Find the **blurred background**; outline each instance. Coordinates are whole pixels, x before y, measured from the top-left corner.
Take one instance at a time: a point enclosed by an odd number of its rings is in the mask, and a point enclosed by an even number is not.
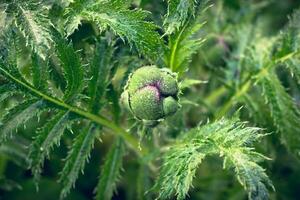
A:
[[[234,63],[238,60],[236,50],[246,38],[252,36],[250,27],[255,26],[263,36],[270,37],[279,33],[286,25],[289,17],[300,5],[300,0],[218,0],[212,1],[213,5],[203,16],[201,21],[208,21],[199,34],[207,40],[197,54],[193,57],[188,76],[195,79],[207,80],[208,84],[198,86],[185,92],[186,98],[199,104],[197,110],[191,106],[184,110],[186,118],[187,127],[192,127],[201,121],[213,118],[214,110],[204,103],[199,97],[210,95],[212,90],[214,90],[224,83],[233,82],[238,79],[240,71],[234,67]],[[20,128],[18,136],[13,140],[0,147],[0,199],[7,200],[33,200],[38,199],[49,200],[58,199],[61,187],[57,182],[58,175],[64,164],[61,160],[66,156],[73,134],[66,134],[59,148],[54,148],[51,159],[45,162],[41,182],[37,191],[32,178],[31,172],[27,168],[26,154],[28,150],[29,140],[38,124],[34,118],[30,126]],[[300,164],[280,143],[275,133],[256,145],[257,150],[273,160],[262,163],[276,188],[276,192],[271,192],[271,199],[288,200],[300,199],[299,195],[300,187]],[[234,177],[232,173],[222,170],[222,160],[209,157],[199,168],[191,191],[187,199],[219,200],[226,199],[247,199],[247,195]],[[93,190],[97,183],[102,163],[112,139],[109,135],[104,135],[101,142],[97,142],[92,152],[90,161],[86,164],[85,170],[76,183],[76,187],[66,199],[75,200],[85,200],[94,198]],[[136,183],[137,173],[148,173],[140,169],[133,156],[129,154],[125,158],[122,174],[113,200],[129,199],[136,199]],[[132,8],[139,7],[152,12],[151,19],[160,26],[162,25],[162,17],[166,11],[166,2],[161,0],[133,0]],[[78,49],[85,48],[85,43],[92,33],[92,27],[88,24],[83,24],[70,38]],[[280,72],[283,83],[294,91],[293,95],[299,105],[300,93],[299,86],[291,86],[289,81],[285,76],[285,72]],[[52,9],[54,20],[57,13],[61,12],[61,6],[58,2]],[[216,104],[221,107],[224,99],[219,99]],[[247,113],[241,113],[245,120],[249,119]],[[0,109],[0,114],[5,110],[5,103]],[[45,120],[48,116],[41,116],[41,121]],[[272,132],[272,127],[263,127]],[[215,101],[211,95],[209,100]],[[120,53],[127,50],[124,48]],[[127,67],[125,62],[123,68]]]

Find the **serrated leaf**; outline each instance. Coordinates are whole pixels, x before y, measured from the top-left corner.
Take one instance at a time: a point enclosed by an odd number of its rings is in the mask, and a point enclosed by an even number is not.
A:
[[[15,87],[11,84],[3,84],[5,85],[1,85],[0,88],[0,103],[1,103],[8,98],[14,96],[17,92]]]
[[[0,135],[1,133],[0,139],[0,143],[7,139],[20,125],[25,125],[27,121],[33,117],[38,115],[42,110],[41,110],[44,105],[44,102],[40,100],[41,101],[33,100],[27,100],[15,106],[11,109],[3,116],[1,117],[0,122]]]
[[[85,4],[80,1],[76,1],[74,4],[74,10],[77,12],[71,12],[72,8],[72,4],[70,7],[68,13],[72,13],[70,17],[76,19],[77,23],[83,20],[92,21],[96,23],[101,31],[105,30],[109,27],[118,35],[124,40],[125,38],[129,43],[129,44],[136,47],[139,52],[145,56],[155,60],[159,58],[163,44],[159,34],[156,31],[157,27],[154,23],[144,20],[150,14],[145,11],[137,9],[133,10],[130,10],[125,7],[128,4],[123,1],[114,0],[112,1],[100,1],[93,3]],[[67,27],[68,33],[70,34],[76,26],[72,23],[71,27]]]
[[[60,176],[59,182],[61,182],[63,186],[60,196],[62,200],[70,191],[72,187],[74,187],[76,181],[79,175],[80,171],[82,171],[83,172],[85,164],[88,159],[94,143],[94,141],[97,137],[99,132],[95,132],[95,128],[93,124],[92,125],[88,125],[75,139],[75,140],[70,150],[66,159],[66,162]]]
[[[116,187],[116,183],[118,180],[120,176],[120,172],[122,168],[123,157],[125,152],[125,146],[123,141],[120,137],[115,141],[114,145],[111,146],[110,150],[107,155],[106,158],[100,177],[96,192],[96,198],[94,199],[101,200],[110,200]]]
[[[47,78],[46,74],[47,74],[46,66],[47,66],[46,62],[40,58],[40,56],[35,53],[32,53],[32,63],[31,68],[32,72],[33,86],[38,89],[44,92],[46,91],[47,83],[46,78]]]
[[[37,135],[36,137],[30,146],[28,158],[30,162],[30,167],[33,173],[34,177],[36,181],[39,181],[40,176],[44,162],[45,158],[50,155],[49,154],[51,149],[55,145],[59,145],[60,140],[66,128],[71,124],[71,120],[69,118],[69,112],[67,111],[58,111],[54,116],[50,118],[42,128],[37,131]]]
[[[207,81],[203,81],[194,79],[185,79],[181,82],[180,83],[180,89],[183,90],[181,89],[186,89],[192,87],[192,86],[202,84],[207,83]]]
[[[65,90],[64,97],[65,100],[69,101],[73,100],[74,97],[80,93],[83,85],[83,67],[82,67],[79,55],[75,52],[71,43],[67,44],[65,40],[62,38],[58,32],[56,32],[55,40],[56,42],[56,49],[57,55],[61,62],[61,66],[63,71],[63,73],[67,83]]]
[[[47,11],[43,6],[39,6],[35,3],[27,2],[22,3],[18,2],[19,3],[14,4],[15,14],[15,23],[17,27],[26,39],[26,45],[29,45],[33,51],[39,55],[44,60],[48,54],[50,49],[52,45],[52,40],[50,28],[52,25],[50,21],[46,15]]]
[[[138,172],[136,184],[137,195],[137,199],[142,200],[150,200],[151,198],[151,194],[150,196],[149,191],[151,188],[151,184],[152,184],[151,180],[151,176],[150,171],[147,166],[146,164],[140,164],[140,166]]]
[[[300,60],[300,22],[299,24],[300,16],[300,11],[298,8],[293,14],[290,18],[287,26],[283,32],[279,35],[279,38],[276,44],[275,43],[275,48],[273,57],[277,58],[279,57],[284,58],[285,62],[280,64],[284,64],[290,71],[292,75],[296,77],[299,83],[300,83],[300,66],[299,68]]]
[[[14,135],[14,140],[11,140],[1,144],[0,149],[1,154],[3,154],[7,156],[16,164],[21,167],[25,169],[29,166],[28,159],[27,160],[28,145],[29,141],[28,141],[24,138],[23,138],[18,135]]]
[[[180,30],[177,31],[173,34],[169,36],[169,48],[166,52],[165,59],[166,64],[172,71],[182,73],[186,71],[191,60],[193,54],[197,51],[204,41],[204,40],[196,36],[197,32],[201,29],[204,24],[199,22],[199,18],[201,15],[202,8],[201,10],[200,7],[196,18],[190,17],[189,19]]]
[[[88,86],[90,101],[90,109],[91,109],[93,113],[95,113],[99,112],[101,105],[100,101],[101,99],[104,95],[106,91],[107,86],[111,81],[109,74],[110,75],[113,64],[111,60],[112,59],[112,55],[114,50],[112,46],[108,44],[103,40],[101,40],[97,45],[95,51],[95,55],[91,65],[91,79],[89,82],[89,88]]]
[[[185,24],[189,17],[194,16],[195,14],[197,5],[202,1],[200,0],[168,0],[168,10],[164,20],[164,25],[166,30],[166,34],[171,34],[174,32],[179,30]]]
[[[300,119],[300,114],[299,110],[296,106],[294,101],[291,97],[285,90],[285,89],[280,82],[276,76],[270,72],[267,76],[260,80],[260,85],[263,91],[263,95],[271,113],[271,117],[275,126],[280,134],[283,144],[292,152],[299,157],[300,153],[300,139],[299,135],[300,125],[299,121]]]
[[[264,199],[268,198],[268,193],[266,185],[273,187],[270,181],[264,171],[256,162],[266,158],[263,156],[255,152],[253,148],[247,147],[252,143],[260,138],[263,135],[257,134],[259,129],[254,127],[245,127],[245,124],[241,122],[238,119],[234,118],[230,120],[225,119],[201,126],[183,134],[184,135],[182,139],[178,140],[177,144],[171,146],[163,158],[163,164],[161,168],[159,176],[153,189],[159,190],[159,194],[158,199],[169,199],[176,195],[178,200],[180,199],[184,199],[191,185],[196,172],[197,167],[207,155],[219,155],[224,158],[224,163],[228,163],[230,161],[231,166],[235,168],[237,177],[248,192],[250,199]],[[242,161],[249,164],[243,165]]]

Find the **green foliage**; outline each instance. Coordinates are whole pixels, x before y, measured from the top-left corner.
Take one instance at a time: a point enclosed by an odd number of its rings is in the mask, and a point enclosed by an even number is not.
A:
[[[274,187],[262,168],[256,162],[266,157],[254,151],[248,145],[259,139],[262,135],[258,134],[259,129],[254,127],[245,127],[245,124],[236,119],[228,120],[222,119],[222,120],[207,124],[191,130],[187,133],[185,133],[183,138],[177,141],[177,144],[171,146],[164,156],[162,168],[158,179],[155,188],[160,190],[158,199],[169,199],[175,194],[178,199],[184,199],[187,194],[190,187],[195,176],[197,167],[201,164],[206,156],[216,154],[224,158],[224,167],[229,168],[234,168],[237,177],[239,181],[245,188],[248,191],[249,199],[268,199],[268,193],[265,184]]]
[[[60,197],[63,198],[67,195],[72,187],[74,187],[76,179],[77,179],[80,171],[83,173],[84,166],[86,161],[89,159],[91,150],[93,146],[94,142],[98,135],[97,130],[92,126],[94,125],[88,125],[75,139],[74,143],[70,149],[68,156],[66,159],[66,162],[60,177],[59,181],[63,183],[63,188]]]
[[[166,28],[166,34],[170,34],[182,27],[188,19],[191,16],[195,15],[195,12],[197,4],[201,1],[195,0],[197,1],[191,0],[176,0],[174,1],[168,0],[168,9],[167,14],[165,17],[164,24]]]
[[[112,57],[114,50],[112,44],[108,44],[102,39],[99,44],[95,47],[95,53],[94,57],[92,61],[91,70],[91,80],[88,87],[89,91],[90,103],[90,109],[94,113],[96,113],[100,111],[101,105],[99,103],[102,97],[105,95],[106,91],[105,91],[109,84],[110,84],[111,80],[110,81],[112,66],[113,68],[112,61]]]
[[[50,28],[52,25],[50,21],[47,16],[48,12],[45,6],[44,6],[37,1],[13,1],[9,2],[6,8],[8,19],[5,20],[9,22],[6,26],[12,26],[14,23],[26,40],[26,45],[29,45],[35,53],[37,53],[41,58],[45,59],[48,53],[48,52],[52,45],[51,33]]]
[[[249,199],[296,199],[300,178],[299,163],[300,135],[299,86],[300,74],[299,61],[300,12],[296,10],[292,15],[290,9],[300,6],[298,2],[276,2],[267,0],[261,1],[212,1],[212,7],[207,1],[193,0],[170,0],[166,1],[134,0],[56,0],[49,1],[30,0],[2,0],[0,6],[0,191],[4,199],[21,199],[32,199],[46,196],[51,198],[90,199],[94,197],[98,199],[187,199],[187,193],[190,199],[244,199],[247,193]],[[261,132],[269,133],[262,143],[255,143],[266,134]],[[225,170],[218,170],[221,159]],[[42,190],[32,190],[34,183]],[[44,194],[45,186],[47,182],[47,194]],[[120,106],[122,102],[129,111]],[[138,123],[142,120],[152,123]],[[272,157],[270,161],[263,154]],[[266,161],[261,167],[258,163]],[[27,173],[29,168],[33,176]],[[233,175],[238,181],[232,180]]]
[[[284,63],[291,72],[292,75],[295,75],[299,82],[300,78],[299,57],[299,53],[300,43],[299,45],[300,39],[300,26],[299,24],[300,12],[298,9],[291,17],[288,25],[284,31],[280,35],[278,43],[276,47],[275,54],[277,56],[284,56],[282,55],[288,56],[286,62]]]
[[[72,47],[71,44],[66,44],[66,42],[60,37],[62,36],[56,36],[58,37],[56,43],[57,55],[59,59],[60,59],[64,77],[65,77],[67,83],[65,89],[64,100],[69,101],[73,100],[75,95],[81,92],[82,87],[83,83],[83,70],[81,65],[79,56],[76,53]]]
[[[103,166],[96,192],[96,197],[95,199],[99,200],[104,199],[102,200],[107,200],[111,199],[116,188],[116,183],[120,177],[120,172],[122,169],[122,165],[124,153],[125,152],[123,140],[121,138],[117,138],[115,142],[111,147],[110,151],[108,152],[107,157]]]
[[[37,182],[39,181],[41,173],[45,158],[48,156],[48,158],[50,153],[51,147],[52,149],[54,145],[59,145],[60,140],[66,128],[70,125],[69,116],[69,112],[63,111],[59,111],[39,130],[37,132],[36,138],[35,138],[30,147],[28,156],[30,161],[30,167],[32,171]]]
[[[13,132],[17,130],[17,129],[20,125],[24,125],[27,121],[33,117],[38,116],[41,111],[42,105],[43,107],[43,102],[32,99],[28,100],[26,100],[20,104],[14,107],[7,111],[7,112],[1,119],[1,125],[0,123],[1,131],[1,137],[0,141],[1,143],[9,137]]]
[[[283,87],[280,82],[275,76],[270,74],[268,77],[261,79],[261,83],[263,90],[263,95],[270,110],[273,122],[277,129],[281,134],[282,141],[295,155],[299,156],[299,147],[300,149],[299,142],[298,132],[299,128],[300,113],[293,100]]]
[[[168,47],[169,47],[166,53],[165,60],[166,64],[172,71],[182,73],[188,70],[188,66],[193,54],[195,54],[201,45],[205,41],[201,38],[198,38],[197,34],[204,24],[205,22],[199,23],[201,15],[205,10],[204,8],[208,5],[204,2],[196,7],[196,5],[192,5],[193,13],[188,16],[184,16],[188,14],[182,14],[184,13],[179,14],[181,11],[188,12],[187,8],[181,6],[187,3],[193,3],[196,1],[184,0],[177,2],[179,7],[176,14],[174,12],[174,19],[171,17],[165,19],[168,20],[173,20],[181,24],[174,24],[170,23],[167,33],[170,28],[174,33],[168,37],[169,42]],[[169,1],[169,7],[173,7],[176,1]],[[179,20],[177,15],[182,15]],[[181,27],[181,29],[177,28]]]
[[[128,9],[127,6],[126,1],[113,0],[111,1],[82,1],[78,0],[71,4],[66,13],[67,20],[66,25],[66,31],[67,35],[72,34],[78,27],[83,20],[93,21],[98,27],[100,31],[105,30],[109,27],[118,35],[120,36],[122,40],[127,39],[130,45],[134,44],[138,51],[145,56],[155,60],[161,55],[159,49],[162,49],[163,45],[158,33],[154,30],[158,28],[151,22],[148,22],[144,20],[148,15],[148,12],[138,9],[132,10]]]

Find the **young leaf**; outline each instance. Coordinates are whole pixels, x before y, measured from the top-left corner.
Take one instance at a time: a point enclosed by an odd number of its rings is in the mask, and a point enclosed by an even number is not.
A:
[[[28,156],[30,163],[30,167],[33,173],[35,180],[37,181],[39,180],[45,158],[50,155],[49,154],[51,149],[55,145],[59,145],[60,140],[65,130],[71,123],[70,119],[69,118],[69,112],[65,111],[59,111],[39,130],[37,131],[37,135],[33,142],[31,143]]]
[[[194,16],[197,4],[202,0],[168,0],[168,9],[167,13],[165,17],[164,24],[166,30],[166,34],[170,34],[174,32],[179,30],[183,26],[190,16]]]
[[[288,25],[284,31],[280,34],[279,39],[277,42],[277,45],[275,49],[274,57],[283,57],[287,60],[283,64],[290,70],[291,74],[295,76],[297,79],[300,84],[300,81],[300,49],[300,22],[299,24],[300,16],[300,11],[299,9],[294,12],[294,13],[290,19]]]
[[[61,62],[62,69],[67,83],[65,90],[64,99],[68,101],[72,101],[75,96],[80,93],[83,85],[83,70],[80,59],[79,55],[77,54],[73,48],[71,43],[67,44],[65,40],[57,33],[55,38],[57,55]]]
[[[296,106],[294,101],[291,97],[285,90],[285,89],[282,85],[275,74],[270,73],[260,81],[260,85],[263,91],[263,95],[271,113],[271,115],[274,125],[281,134],[282,143],[292,152],[299,157],[300,149],[300,141],[299,132],[300,126],[299,122],[300,118],[300,114],[299,110]]]
[[[95,55],[93,61],[91,65],[91,79],[89,83],[89,89],[90,105],[90,109],[94,113],[100,112],[99,111],[101,106],[100,101],[101,99],[104,95],[107,87],[110,81],[109,77],[113,64],[111,61],[113,52],[114,50],[112,46],[108,44],[103,40],[96,44],[98,45],[96,46]]]
[[[29,141],[20,135],[15,134],[13,135],[14,139],[12,140],[10,140],[2,144],[1,143],[0,150],[1,154],[5,154],[4,155],[9,157],[14,163],[23,168],[26,169],[29,165],[27,156]]]
[[[166,52],[165,59],[166,64],[172,71],[181,73],[186,71],[188,69],[188,65],[191,60],[192,56],[199,48],[204,41],[203,39],[197,37],[196,34],[202,27],[205,23],[199,23],[199,17],[201,12],[205,10],[198,7],[197,16],[196,18],[190,16],[182,28],[173,34],[169,36],[169,48]]]
[[[4,84],[0,86],[0,103],[7,99],[8,98],[16,94],[16,92],[17,92],[15,87],[11,84]]]
[[[93,124],[91,124],[84,128],[80,134],[76,137],[74,142],[72,146],[66,159],[66,162],[60,176],[59,182],[61,182],[63,186],[60,196],[62,200],[69,192],[72,187],[74,187],[76,181],[81,170],[81,172],[83,172],[86,161],[88,160],[94,143],[95,138],[98,136],[98,132],[95,132],[96,130]]]
[[[44,91],[46,91],[47,83],[46,74],[47,72],[46,67],[47,65],[44,60],[43,60],[35,53],[33,53],[32,56],[32,66],[31,68],[32,70],[33,86],[38,89]]]
[[[102,170],[96,192],[96,199],[99,200],[110,200],[112,197],[116,186],[116,182],[117,182],[120,176],[120,172],[122,168],[123,157],[125,152],[125,146],[123,141],[121,138],[117,138],[115,143],[111,147],[110,151],[108,153],[103,167]]]
[[[40,100],[40,101],[34,100],[36,99],[30,99],[32,100],[27,100],[20,104],[15,106],[6,113],[0,120],[0,130],[1,134],[0,139],[0,143],[1,143],[9,137],[12,133],[14,131],[21,125],[25,125],[26,122],[30,119],[35,116],[38,116],[39,113],[42,112],[42,107],[44,106],[44,102]]]
[[[52,40],[51,33],[50,29],[52,25],[50,21],[47,17],[47,11],[44,6],[39,6],[38,4],[31,1],[25,1],[23,2],[11,3],[12,8],[8,10],[14,9],[15,23],[17,27],[26,39],[26,45],[28,45],[32,48],[33,52],[37,53],[42,59],[45,59],[52,45]]]
[[[236,174],[239,180],[248,192],[250,199],[264,199],[268,198],[268,192],[265,185],[273,187],[270,181],[264,171],[256,162],[265,157],[260,154],[255,152],[252,148],[246,146],[249,145],[253,142],[259,139],[261,135],[257,134],[258,128],[244,126],[246,125],[235,118],[230,120],[223,119],[191,130],[187,133],[185,133],[183,138],[170,148],[164,156],[164,160],[159,177],[154,188],[160,190],[158,198],[161,199],[168,199],[175,195],[177,196],[177,199],[184,199],[192,183],[192,181],[195,175],[197,166],[201,163],[205,156],[218,154],[225,159],[224,163],[230,163],[236,170]],[[249,163],[244,166],[242,162]]]
[[[145,21],[145,19],[149,13],[145,11],[136,9],[132,10],[127,9],[124,5],[124,1],[113,0],[111,1],[98,1],[95,3],[82,3],[82,1],[75,1],[68,10],[67,17],[71,19],[75,18],[78,25],[83,20],[92,21],[96,23],[101,31],[105,30],[109,27],[118,35],[123,39],[126,38],[130,45],[134,45],[141,54],[154,60],[159,58],[163,44],[159,34],[154,30],[157,29],[155,24],[151,22]],[[73,22],[69,28],[67,25],[68,34],[72,33],[76,27]],[[72,9],[76,10],[72,12]],[[72,5],[75,7],[73,9]]]

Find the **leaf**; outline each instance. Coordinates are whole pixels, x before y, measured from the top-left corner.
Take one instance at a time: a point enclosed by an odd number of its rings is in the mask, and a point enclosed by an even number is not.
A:
[[[69,26],[67,26],[68,34],[72,33],[75,30],[73,29],[78,27],[74,24],[78,24],[83,20],[91,21],[96,23],[100,31],[106,30],[109,27],[119,36],[124,40],[126,38],[130,45],[133,46],[134,45],[139,52],[145,56],[151,59],[156,60],[160,55],[163,44],[159,34],[156,32],[157,26],[153,23],[145,20],[146,17],[148,17],[149,13],[145,11],[139,9],[131,10],[127,9],[124,5],[124,1],[113,0],[111,1],[100,1],[93,3],[80,3],[83,1],[76,1],[72,4],[68,10],[67,17],[72,19],[76,19],[76,23],[73,23]],[[74,10],[72,13],[72,8]]]
[[[100,109],[101,105],[100,101],[101,99],[104,95],[106,91],[106,89],[111,81],[110,76],[111,70],[113,66],[112,59],[112,55],[114,51],[113,47],[105,42],[104,38],[103,40],[102,40],[98,43],[97,44],[95,52],[95,55],[91,65],[91,79],[89,82],[89,88],[88,86],[90,101],[90,109],[94,113],[98,113]]]
[[[193,16],[195,13],[197,4],[201,1],[199,0],[168,0],[168,9],[167,13],[165,17],[164,24],[166,30],[166,34],[171,34],[176,31],[177,31],[183,26],[190,16]]]
[[[300,114],[299,110],[296,106],[294,101],[291,97],[285,90],[285,89],[280,82],[275,74],[269,73],[268,75],[261,79],[259,83],[262,88],[263,92],[263,97],[265,98],[266,104],[269,108],[273,122],[281,136],[282,142],[291,152],[298,156],[300,155],[300,141],[299,132],[300,126],[299,122],[300,118]]]
[[[123,141],[121,138],[117,138],[115,142],[111,147],[109,152],[108,153],[104,164],[102,170],[98,184],[96,192],[96,198],[94,199],[101,200],[110,200],[116,187],[116,183],[118,180],[120,176],[120,172],[122,168],[123,157],[125,152],[125,146]]]
[[[26,39],[26,45],[29,45],[33,51],[39,55],[44,60],[48,54],[53,42],[50,29],[52,25],[50,21],[47,16],[47,11],[44,7],[32,2],[28,1],[29,2],[17,3],[13,3],[14,9],[15,19],[15,23],[17,27]]]
[[[159,177],[156,182],[155,188],[160,190],[159,193],[158,199],[169,199],[175,194],[177,195],[177,199],[184,199],[188,192],[188,191],[192,184],[192,181],[195,175],[197,167],[202,161],[205,157],[205,151],[198,147],[201,145],[189,144],[178,144],[172,148],[164,155],[164,159],[163,164],[161,168]]]
[[[224,153],[225,160],[224,163],[226,163],[226,167],[234,167],[237,178],[241,184],[248,192],[248,198],[251,200],[257,199],[261,200],[265,200],[269,199],[268,189],[267,191],[266,185],[268,185],[274,189],[273,185],[266,174],[264,169],[255,162],[255,158],[257,157],[261,159],[265,157],[260,154],[252,152],[252,148],[245,148],[241,149],[236,149],[230,150],[226,152],[221,152]]]
[[[140,164],[138,171],[137,179],[136,184],[137,195],[137,199],[142,200],[148,200],[152,199],[149,193],[149,191],[151,188],[151,183],[152,185],[151,179],[151,175],[150,171],[147,166],[146,164]]]
[[[207,83],[207,81],[203,81],[194,79],[185,79],[181,82],[180,83],[180,88],[181,90],[190,88],[195,85],[203,84]]]
[[[31,66],[33,82],[34,87],[45,92],[46,91],[47,83],[47,78],[46,74],[47,72],[46,67],[46,63],[35,53],[33,53],[32,56],[32,66]]]
[[[1,103],[8,98],[14,96],[17,92],[15,87],[11,84],[4,84],[0,86],[0,103]]]
[[[300,16],[300,11],[298,8],[290,18],[287,26],[283,32],[279,35],[279,38],[275,47],[274,57],[281,57],[285,59],[284,65],[289,69],[292,75],[296,77],[299,83],[300,83],[300,66],[299,68],[300,60],[300,22],[299,24]]]
[[[19,135],[14,134],[14,139],[1,144],[0,149],[1,154],[5,154],[4,155],[9,157],[9,159],[19,166],[25,169],[28,167],[29,163],[28,164],[27,154],[29,141]]]
[[[113,116],[114,121],[118,121],[119,117],[120,117],[121,109],[119,103],[119,98],[120,96],[115,89],[113,85],[114,84],[110,84],[107,89],[107,97],[108,103],[111,108]]]
[[[7,139],[12,133],[14,131],[21,125],[25,126],[25,123],[30,119],[35,116],[38,116],[42,111],[43,105],[44,107],[44,102],[40,100],[41,101],[39,101],[32,99],[30,100],[24,101],[24,102],[15,106],[11,109],[3,116],[1,117],[0,122],[0,132],[1,134],[0,139],[0,143],[1,143]]]
[[[67,44],[65,40],[58,34],[60,33],[56,33],[55,39],[56,43],[56,49],[58,58],[60,59],[63,72],[65,78],[67,83],[65,90],[64,99],[68,101],[72,101],[76,95],[78,95],[81,91],[83,84],[83,70],[79,56],[74,50],[71,43]]]
[[[247,146],[262,137],[262,135],[258,134],[259,129],[254,127],[245,127],[244,123],[239,121],[236,117],[232,119],[228,120],[224,119],[192,129],[188,132],[183,134],[184,136],[173,145],[170,148],[163,157],[163,163],[157,180],[154,189],[160,190],[159,193],[158,199],[170,199],[173,195],[177,195],[177,199],[184,199],[191,185],[196,172],[197,166],[202,163],[203,159],[209,155],[219,155],[224,158],[224,166],[229,166],[234,167],[238,179],[248,192],[250,199],[264,199],[268,198],[268,192],[266,188],[266,185],[273,187],[270,181],[264,171],[256,162],[266,158],[260,154],[255,152],[253,148]],[[231,165],[225,165],[229,163]]]
[[[74,187],[76,179],[77,179],[80,171],[83,173],[84,167],[86,162],[89,158],[94,142],[95,139],[98,135],[94,126],[95,125],[88,125],[88,126],[84,128],[80,134],[76,137],[74,142],[67,156],[65,165],[61,173],[59,181],[60,182],[62,183],[63,187],[61,191],[60,198],[63,199],[69,193],[71,188]]]
[[[204,40],[197,36],[198,31],[203,27],[204,23],[199,23],[199,17],[201,16],[201,12],[203,12],[207,9],[198,8],[196,18],[190,16],[182,28],[173,34],[169,36],[169,45],[168,43],[169,48],[166,52],[165,57],[165,63],[172,71],[182,73],[186,71],[191,60],[193,53],[194,55],[204,41]]]
[[[33,173],[35,180],[35,181],[39,181],[44,161],[46,157],[49,157],[49,154],[51,149],[55,145],[59,145],[60,140],[66,128],[68,128],[72,122],[69,117],[70,112],[66,111],[58,111],[54,116],[50,118],[42,128],[37,131],[37,135],[33,142],[31,144],[29,149],[29,153],[28,157],[30,161],[30,167]]]

